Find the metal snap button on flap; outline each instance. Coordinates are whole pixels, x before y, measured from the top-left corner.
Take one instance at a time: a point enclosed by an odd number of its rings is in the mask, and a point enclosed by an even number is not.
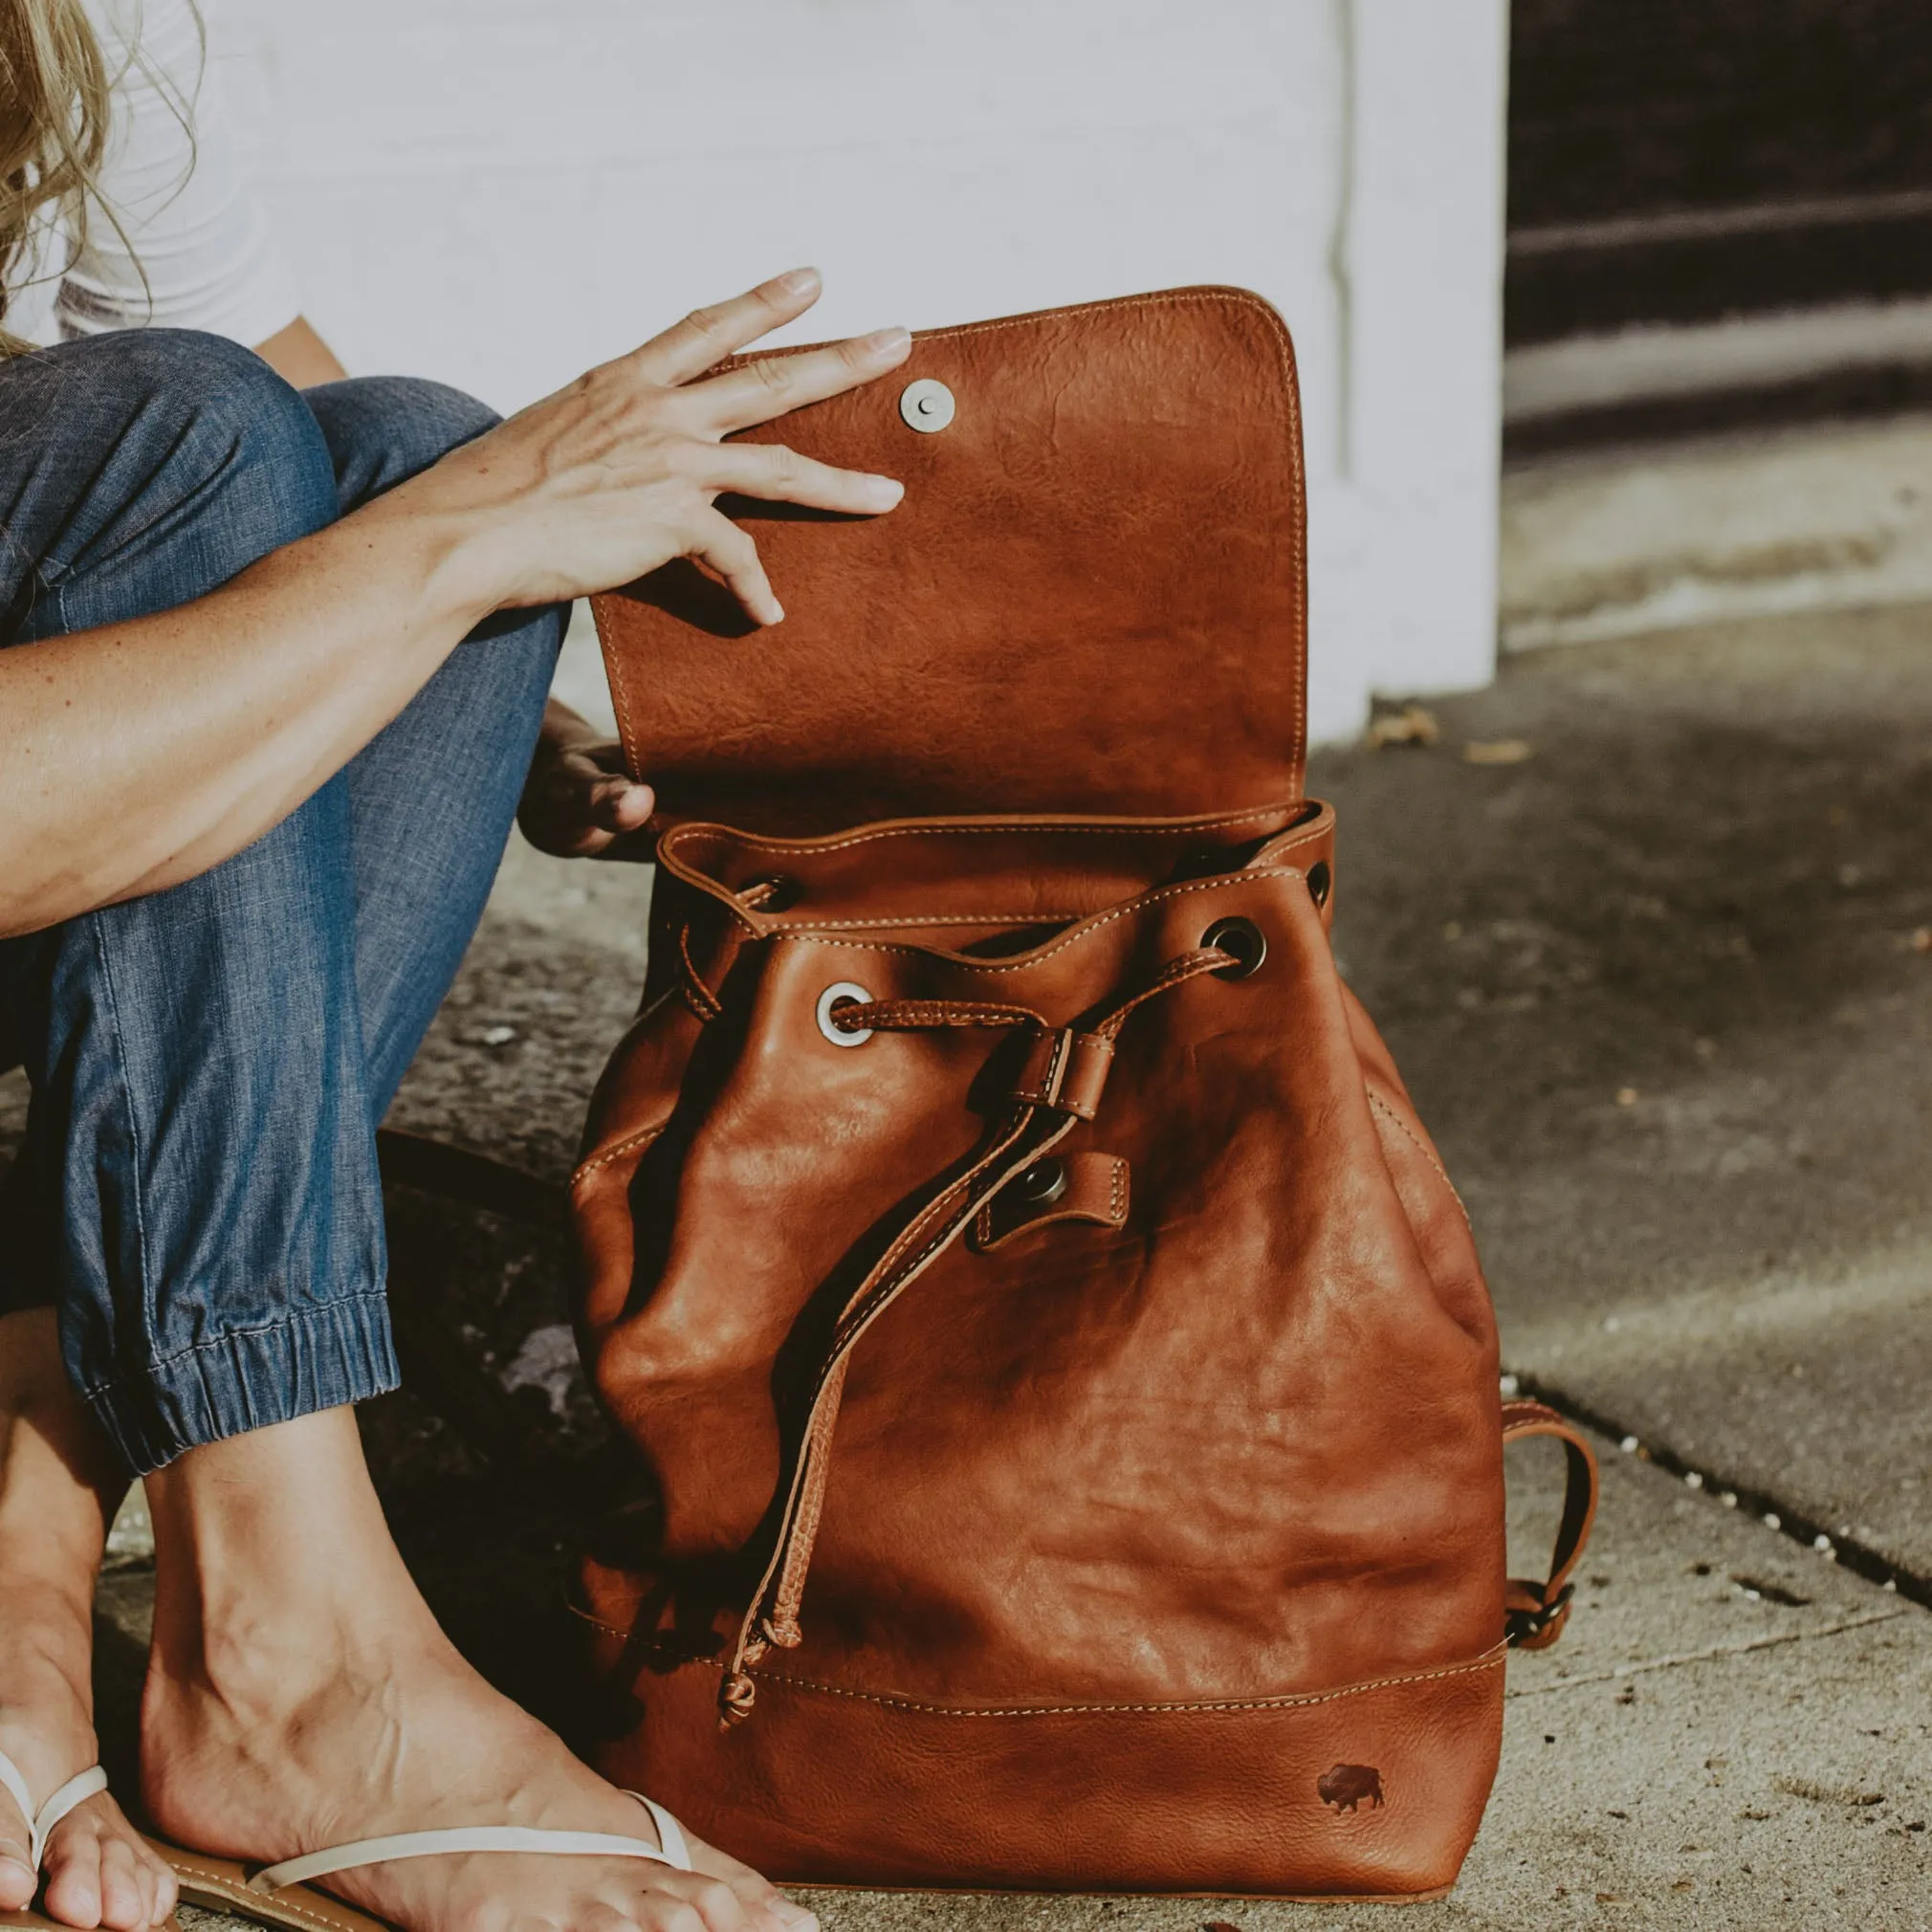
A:
[[[843,1047],[853,1047],[863,1044],[873,1036],[873,1028],[844,1029],[835,1022],[835,1010],[847,1003],[867,1004],[872,1003],[873,996],[867,988],[854,982],[837,982],[825,988],[818,999],[815,1018],[820,1031],[830,1043]]]
[[[943,382],[924,377],[910,384],[903,391],[899,399],[900,414],[908,426],[922,433],[935,433],[946,428],[955,418],[955,401],[953,393]]]
[[[1065,1163],[1057,1158],[1047,1158],[1039,1161],[1022,1171],[1014,1183],[1014,1189],[1021,1200],[1034,1205],[1049,1205],[1065,1196],[1068,1186],[1068,1178]]]

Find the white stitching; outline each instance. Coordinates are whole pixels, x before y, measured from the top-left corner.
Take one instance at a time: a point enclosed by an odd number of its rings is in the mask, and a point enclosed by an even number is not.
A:
[[[1433,1671],[1373,1680],[1327,1692],[1251,1700],[1220,1700],[1179,1702],[1099,1703],[1024,1706],[956,1706],[857,1690],[772,1671],[755,1670],[750,1674],[764,1683],[869,1703],[916,1714],[966,1719],[1027,1718],[1070,1715],[1135,1714],[1140,1715],[1243,1713],[1313,1707],[1363,1695],[1473,1675],[1503,1667],[1507,1659],[1507,1645],[1499,1645],[1480,1658]],[[631,1634],[599,1622],[598,1627],[621,1636]],[[703,1667],[717,1671],[719,1666],[708,1662]]]
[[[1474,1232],[1467,1207],[1440,1161],[1417,1136],[1394,1108],[1370,1086],[1366,1089],[1372,1109],[1380,1112],[1395,1126],[1417,1150],[1445,1184],[1470,1231]]]
[[[768,852],[829,852],[889,838],[1044,833],[1070,833],[1182,839],[1196,833],[1254,823],[1310,801],[1287,801],[1218,816],[1188,818],[1175,821],[1135,818],[1056,821],[1049,815],[952,822],[933,819],[863,827],[840,838],[801,839],[764,838],[708,821],[692,821],[670,828],[660,843],[667,851],[690,839],[720,841]],[[1283,833],[1301,828],[1284,824]]]
[[[568,1187],[573,1194],[582,1180],[597,1170],[621,1156],[633,1148],[646,1145],[664,1131],[669,1122],[662,1122],[652,1127],[635,1131],[579,1166],[570,1176]]]
[[[1236,888],[1250,881],[1303,876],[1297,867],[1268,867],[1261,869],[1159,889],[1088,920],[1054,945],[1011,961],[982,962],[939,949],[884,944],[875,941],[843,940],[837,928],[784,930],[771,933],[775,942],[805,942],[916,957],[939,959],[951,966],[978,973],[1007,973],[1028,970],[1110,923],[1181,894]]]

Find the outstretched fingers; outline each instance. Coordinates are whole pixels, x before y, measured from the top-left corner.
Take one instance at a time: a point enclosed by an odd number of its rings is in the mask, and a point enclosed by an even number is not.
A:
[[[753,539],[728,517],[711,507],[701,511],[689,536],[686,553],[710,568],[727,585],[756,623],[769,626],[781,622],[784,614],[766,575]]]
[[[724,493],[860,516],[875,516],[893,509],[903,497],[904,486],[893,478],[837,468],[803,456],[782,445],[723,444],[702,450],[700,486],[707,498]],[[727,583],[756,622],[769,626],[783,619],[751,536],[708,503],[696,518],[688,554],[699,559]]]
[[[872,382],[905,361],[911,350],[911,335],[901,326],[797,353],[765,356],[693,386],[692,393],[712,428],[728,434]]]
[[[627,359],[647,380],[665,386],[685,384],[738,350],[804,313],[818,298],[823,283],[816,269],[801,268],[766,281],[739,296],[701,308],[641,346]]]
[[[786,446],[739,443],[718,446],[704,456],[705,485],[712,493],[731,492],[743,495],[856,516],[879,515],[895,507],[904,495],[904,484],[890,477],[837,468],[800,454]]]

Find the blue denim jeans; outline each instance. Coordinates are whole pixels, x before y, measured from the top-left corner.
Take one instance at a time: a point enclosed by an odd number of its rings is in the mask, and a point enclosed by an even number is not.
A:
[[[374,1132],[472,938],[505,845],[561,640],[561,611],[501,613],[470,636],[406,710],[343,770],[253,845],[190,882],[0,944],[0,1032],[26,1065],[33,1090],[25,1145],[0,1197],[0,1312],[55,1303],[73,1382],[137,1474],[216,1438],[375,1394],[396,1384]],[[366,378],[297,393],[246,349],[201,334],[151,329],[91,338],[0,364],[0,645],[19,645],[159,611],[205,595],[266,554],[320,528],[486,429],[494,417],[465,395],[428,382]]]

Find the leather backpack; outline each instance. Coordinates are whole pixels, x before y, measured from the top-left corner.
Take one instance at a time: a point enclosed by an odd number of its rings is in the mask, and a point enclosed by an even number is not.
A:
[[[1506,1644],[1553,1641],[1595,1500],[1591,1451],[1551,1411],[1500,1400],[1494,1316],[1463,1211],[1380,1038],[1338,977],[1328,939],[1338,889],[1332,810],[1305,797],[1306,524],[1297,393],[1287,331],[1254,295],[1197,288],[920,334],[902,374],[750,433],[908,482],[901,509],[871,521],[740,504],[792,617],[767,638],[695,568],[676,564],[597,604],[626,754],[664,804],[645,1001],[596,1092],[572,1197],[585,1272],[580,1335],[599,1396],[638,1453],[643,1499],[582,1568],[610,1723],[603,1768],[780,1881],[1311,1897],[1428,1896],[1451,1885],[1479,1825],[1499,1756]],[[1563,1439],[1570,1484],[1548,1579],[1505,1581],[1503,1443],[1526,1432]]]

